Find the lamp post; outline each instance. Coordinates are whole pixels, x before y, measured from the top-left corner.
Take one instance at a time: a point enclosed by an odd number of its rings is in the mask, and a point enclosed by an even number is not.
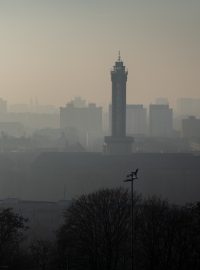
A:
[[[134,180],[138,179],[138,175],[137,177],[138,171],[138,167],[136,170],[131,172],[131,173],[127,175],[127,179],[123,181],[126,182],[131,182],[131,270],[135,269],[134,268],[134,253],[133,249],[134,243],[133,234],[134,236],[134,231],[133,216],[134,216],[133,213],[134,204],[133,199],[133,184]]]

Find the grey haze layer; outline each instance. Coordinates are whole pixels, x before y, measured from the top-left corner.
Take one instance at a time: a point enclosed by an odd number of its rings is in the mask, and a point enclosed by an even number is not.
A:
[[[200,156],[189,154],[135,154],[124,156],[108,156],[98,153],[75,153],[54,152],[50,153],[0,153],[0,198],[5,198],[16,197],[21,199],[57,201],[64,199],[68,200],[81,194],[86,193],[102,188],[124,186],[123,181],[127,173],[135,168],[139,168],[139,179],[135,185],[136,190],[146,196],[156,194],[168,199],[172,202],[178,203],[193,202],[199,200],[200,180]]]

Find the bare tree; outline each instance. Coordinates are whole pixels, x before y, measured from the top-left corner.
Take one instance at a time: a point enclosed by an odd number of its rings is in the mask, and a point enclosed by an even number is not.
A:
[[[59,245],[64,253],[66,266],[69,269],[73,269],[74,265],[77,269],[116,270],[122,262],[125,253],[129,253],[130,245],[126,251],[127,244],[130,237],[130,197],[128,191],[119,187],[118,189],[104,189],[88,195],[82,195],[78,200],[74,201],[65,214],[65,223],[60,230],[58,236]],[[139,197],[135,197],[135,203]]]
[[[65,213],[65,223],[60,230],[58,236],[58,247],[63,261],[62,265],[64,269],[95,269],[99,270],[130,269],[130,261],[131,257],[130,250],[130,196],[126,189],[106,189],[88,195],[84,195],[77,199]],[[199,269],[200,263],[200,203],[183,206],[178,206],[172,205],[156,196],[149,197],[148,199],[142,199],[135,195],[134,218],[134,270],[174,270]]]
[[[170,270],[198,269],[200,260],[199,246],[199,212],[198,207],[195,205],[185,207],[172,205],[156,196],[151,197],[143,200],[141,205],[137,209],[137,214],[135,220],[135,224],[137,224],[135,234],[136,238],[135,242],[136,264],[136,269],[154,270],[158,270],[162,269],[165,270],[172,269]]]
[[[50,241],[44,240],[37,240],[33,242],[30,247],[31,252],[31,256],[33,260],[33,265],[38,268],[36,269],[44,270],[49,269],[49,266],[51,262],[52,256],[52,244]]]
[[[27,228],[26,224],[27,220],[20,215],[16,214],[10,209],[4,209],[0,211],[0,266],[2,267],[7,266],[12,264],[14,260],[17,256],[19,251],[20,242],[22,241],[23,237],[23,233]]]

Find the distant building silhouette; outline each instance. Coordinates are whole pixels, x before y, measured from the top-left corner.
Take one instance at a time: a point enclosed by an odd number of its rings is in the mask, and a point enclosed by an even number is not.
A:
[[[16,104],[10,104],[9,107],[9,112],[16,113],[26,113],[30,112],[30,108],[29,104],[18,103]]]
[[[168,99],[163,97],[158,97],[160,98],[156,98],[156,104],[161,105],[169,105],[169,103]]]
[[[88,107],[87,106],[86,101],[80,97],[75,97],[72,101],[75,107],[80,108]]]
[[[171,108],[169,108],[169,105],[165,105],[151,104],[149,108],[149,128],[150,136],[157,137],[171,137],[173,133],[173,112]]]
[[[178,116],[183,116],[185,117],[193,115],[199,117],[200,117],[200,99],[188,98],[179,98],[181,99],[177,99],[176,110]]]
[[[111,136],[106,136],[105,139],[106,148],[106,152],[112,154],[127,154],[132,152],[132,147],[133,137],[126,137],[126,87],[127,77],[128,73],[124,66],[122,61],[120,55],[114,66],[111,72],[112,88],[112,132]]]
[[[25,130],[27,134],[31,134],[33,132],[38,129],[47,128],[58,128],[59,126],[59,114],[51,114],[31,113],[27,112],[23,113],[18,113],[10,112],[2,116],[0,113],[0,122],[9,122],[14,123],[12,122],[17,122],[24,126]]]
[[[189,118],[185,119],[182,120],[182,133],[183,137],[190,138],[200,138],[200,119],[195,118],[197,117],[191,116]]]
[[[127,104],[126,107],[126,133],[129,135],[139,136],[143,136],[147,134],[147,112],[146,108],[144,108],[142,104]],[[110,133],[112,130],[112,105],[109,105],[109,127]]]
[[[0,99],[0,114],[3,114],[7,113],[7,101],[1,98]]]
[[[126,128],[127,134],[137,136],[146,135],[147,131],[147,112],[146,108],[144,108],[142,104],[130,104],[126,106]]]
[[[73,143],[79,142],[80,143],[85,147],[89,147],[96,140],[97,140],[102,137],[102,107],[98,107],[93,103],[89,103],[88,106],[80,107],[76,107],[73,101],[64,106],[66,107],[60,107],[60,127],[65,133],[68,139],[71,140],[76,139]],[[74,137],[72,138],[68,138],[70,134],[74,134],[73,135],[69,137]]]
[[[24,126],[21,123],[17,122],[0,122],[0,134],[17,137],[23,136],[25,132]]]

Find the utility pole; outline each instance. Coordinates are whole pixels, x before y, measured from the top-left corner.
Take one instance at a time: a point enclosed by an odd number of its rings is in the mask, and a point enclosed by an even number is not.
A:
[[[135,269],[134,268],[134,209],[133,192],[133,182],[138,179],[138,175],[137,177],[138,171],[138,167],[136,170],[131,172],[131,173],[127,175],[127,179],[123,181],[126,182],[131,182],[131,270]]]

